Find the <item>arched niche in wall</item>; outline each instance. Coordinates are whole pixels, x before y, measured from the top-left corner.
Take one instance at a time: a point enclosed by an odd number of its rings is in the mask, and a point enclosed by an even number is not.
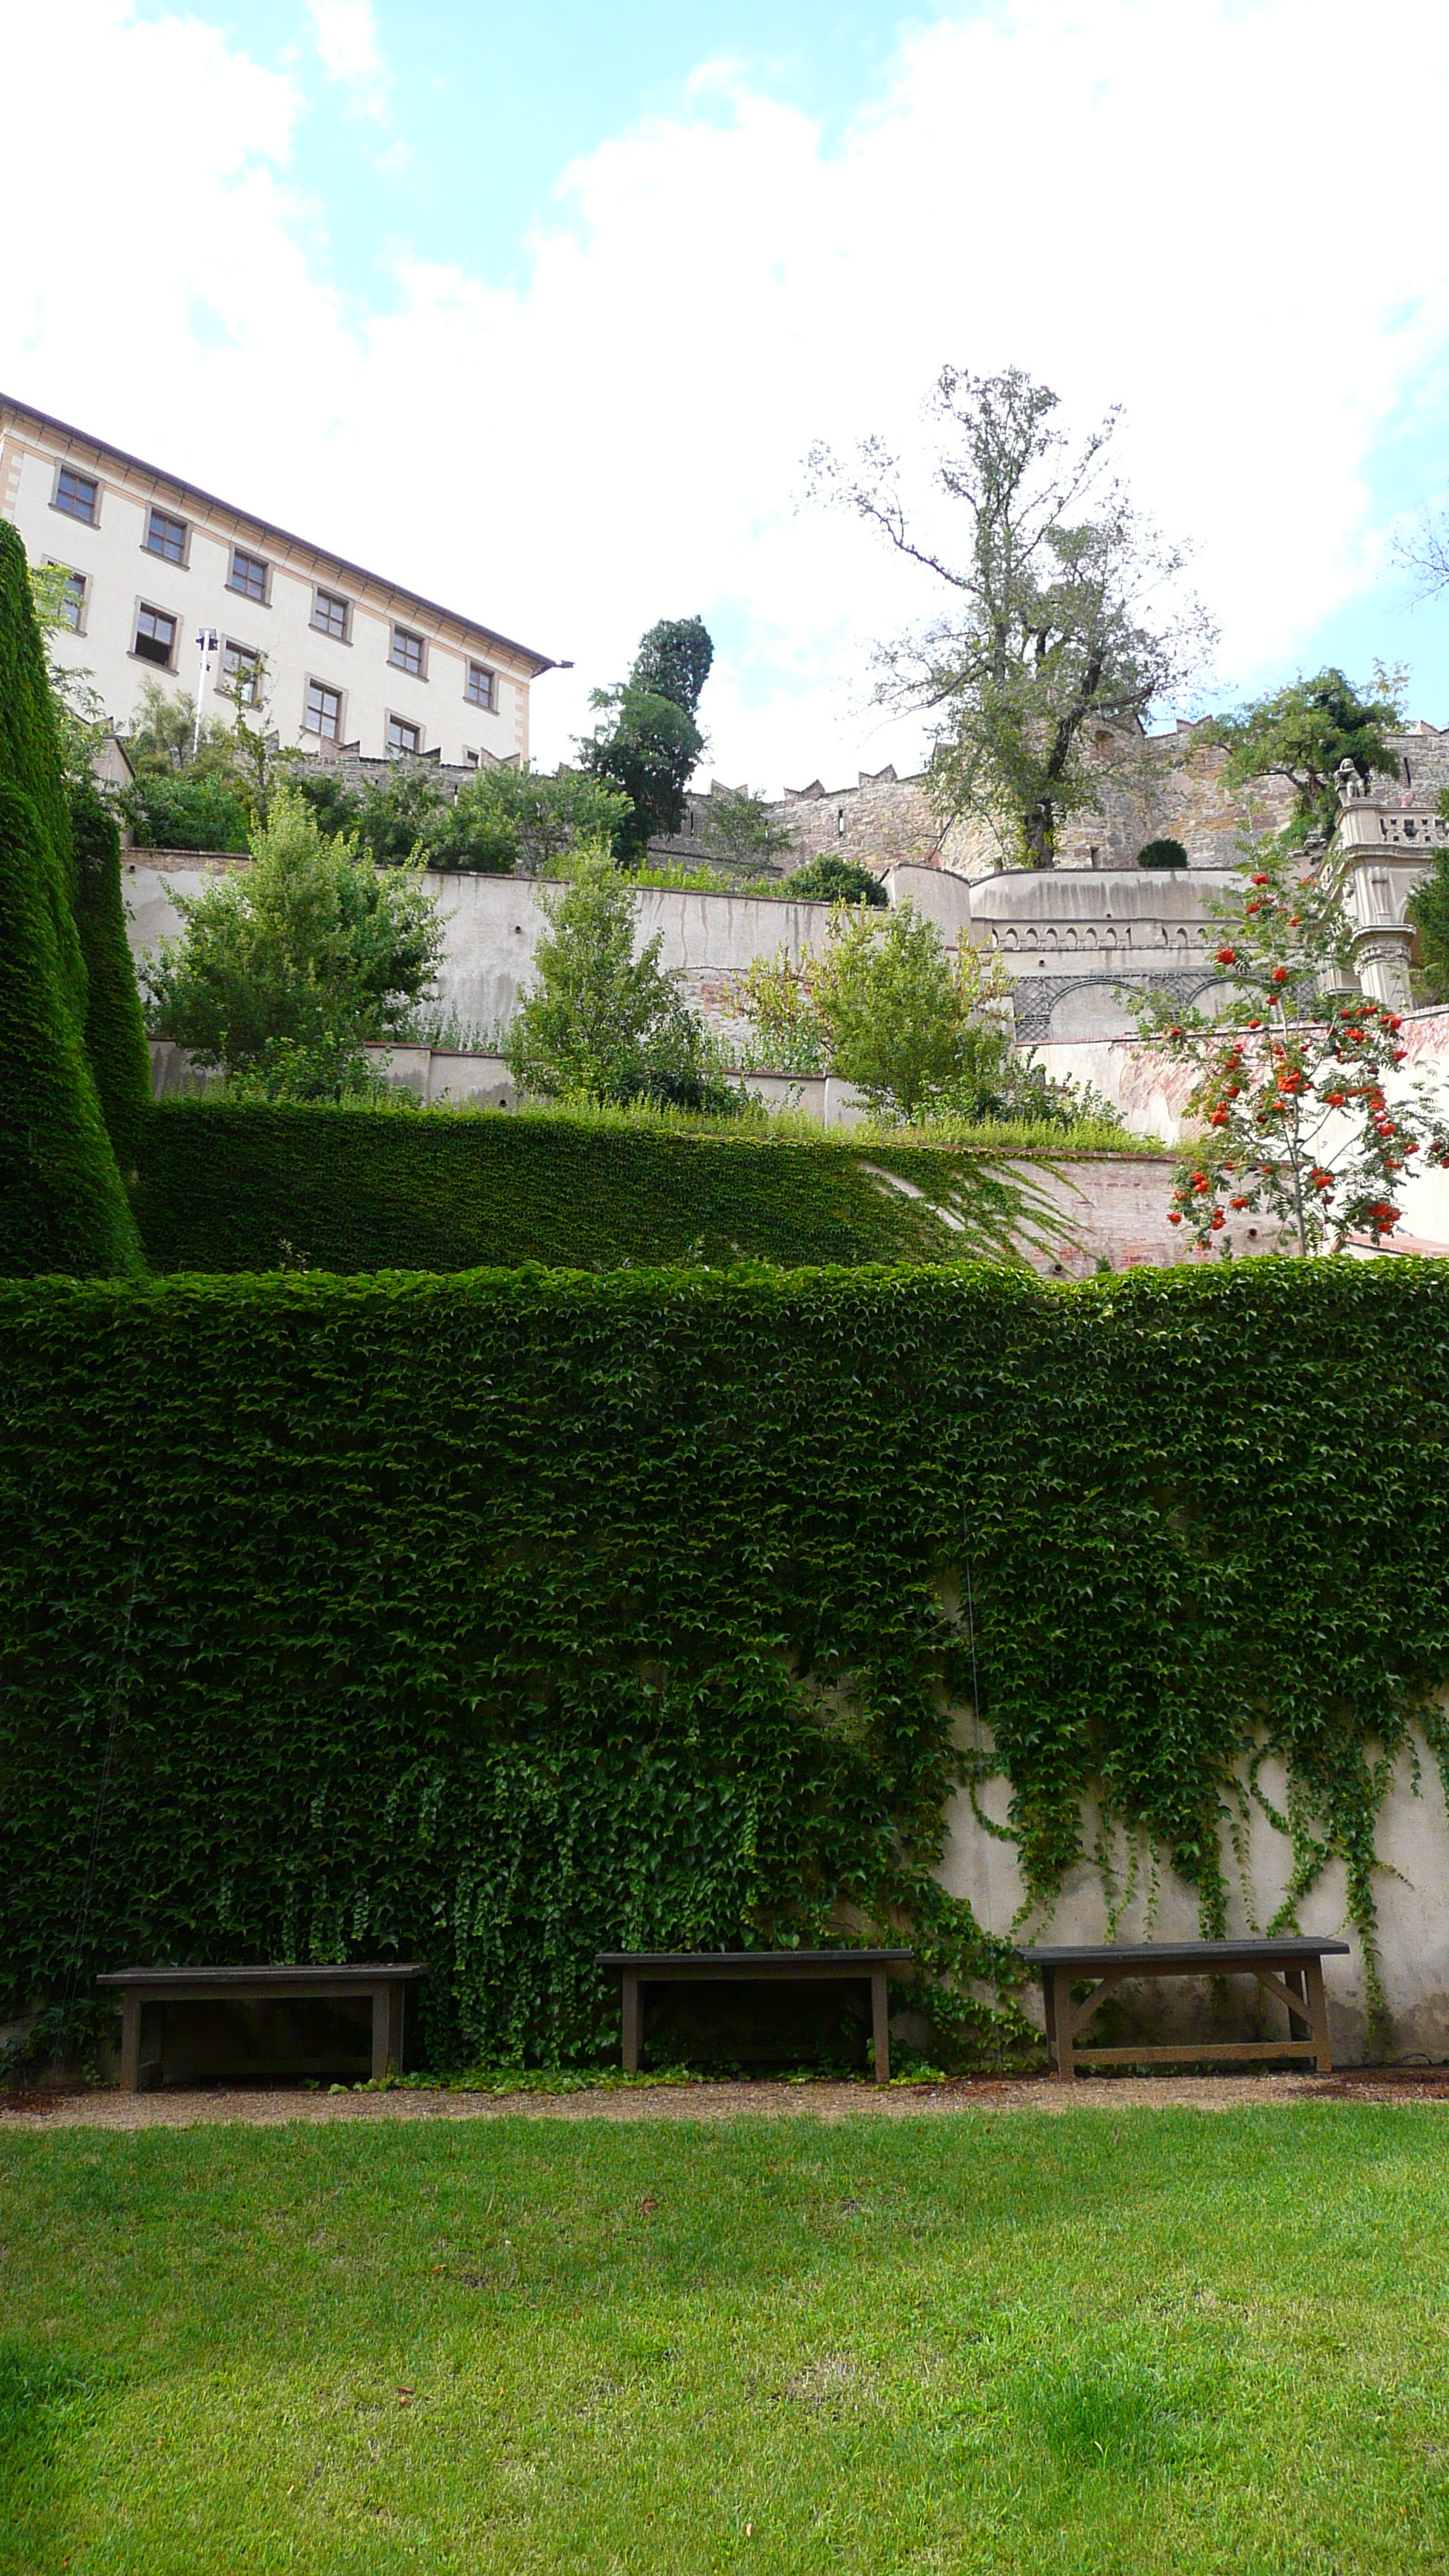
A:
[[[1111,984],[1084,981],[1058,998],[1051,1011],[1048,1034],[1051,1041],[1067,1042],[1106,1039],[1136,1035],[1136,1025]]]

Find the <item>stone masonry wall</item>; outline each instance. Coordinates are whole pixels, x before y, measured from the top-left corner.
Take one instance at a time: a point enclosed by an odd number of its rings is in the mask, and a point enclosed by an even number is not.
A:
[[[1202,739],[1202,726],[1180,722],[1168,733],[1127,738],[1100,734],[1091,750],[1101,781],[1099,811],[1074,817],[1059,834],[1058,867],[1073,870],[1133,869],[1140,849],[1158,836],[1178,839],[1194,867],[1227,869],[1237,861],[1239,836],[1250,826],[1258,833],[1277,831],[1287,818],[1292,794],[1286,781],[1264,780],[1247,797],[1231,798],[1222,784],[1228,754]],[[995,834],[976,821],[942,827],[931,809],[924,774],[902,778],[891,765],[876,773],[860,771],[854,784],[829,789],[817,779],[769,804],[770,817],[794,834],[794,849],[779,863],[784,874],[830,851],[878,870],[902,861],[981,878],[1016,864]],[[1422,801],[1449,785],[1449,731],[1423,724],[1391,741],[1402,771],[1401,786]],[[712,780],[710,790],[691,797],[681,834],[651,843],[651,853],[662,861],[701,866],[711,857],[706,831],[712,797],[722,792],[722,782]]]

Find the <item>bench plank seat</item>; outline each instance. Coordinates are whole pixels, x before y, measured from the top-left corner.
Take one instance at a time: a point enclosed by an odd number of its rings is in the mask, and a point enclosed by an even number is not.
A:
[[[425,1962],[359,1964],[130,1968],[104,1973],[96,1979],[98,1986],[119,1992],[122,2002],[121,2084],[125,2090],[141,2090],[142,2008],[154,2003],[231,2000],[333,1999],[366,1996],[371,2002],[371,2070],[374,2081],[402,2068],[404,1998],[407,1986],[428,1974]]]
[[[825,1981],[867,1981],[871,1989],[875,2081],[889,2081],[888,1978],[909,1968],[914,1958],[910,1948],[818,1950],[711,1952],[611,1952],[596,1955],[596,1967],[621,1974],[622,1986],[622,2062],[626,2072],[639,2072],[642,2025],[641,1988],[650,1983]]]
[[[1160,1943],[1047,1945],[1021,1948],[1016,1954],[1042,1977],[1046,2041],[1059,2080],[1073,2081],[1077,2065],[1243,2061],[1267,2058],[1311,2059],[1322,2074],[1332,2072],[1322,1971],[1324,1956],[1349,1956],[1349,1943],[1337,1938],[1251,1936],[1236,1940],[1198,1940]],[[1178,1975],[1220,1975],[1250,1972],[1264,1991],[1288,2010],[1290,2036],[1285,2039],[1079,2048],[1078,2039],[1103,2002],[1130,1978]],[[1080,2006],[1072,2003],[1072,1983],[1098,1980]]]

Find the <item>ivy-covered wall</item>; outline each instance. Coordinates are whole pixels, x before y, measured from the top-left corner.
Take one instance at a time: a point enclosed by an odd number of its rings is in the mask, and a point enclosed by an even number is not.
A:
[[[620,1119],[489,1113],[462,1117],[291,1105],[268,1107],[183,1099],[156,1105],[148,1121],[135,1204],[150,1265],[159,1272],[272,1270],[285,1262],[352,1272],[390,1267],[444,1271],[528,1262],[584,1267],[680,1262],[716,1265],[746,1257],[790,1264],[932,1261],[1005,1243],[1021,1193],[986,1170],[978,1154],[943,1147],[853,1147],[845,1137],[783,1137],[755,1131],[714,1135]],[[880,1180],[882,1167],[902,1176],[919,1195],[909,1196]]]
[[[591,1967],[596,1947],[751,1943],[899,1925],[918,1944],[938,2025],[960,2048],[991,2044],[993,1947],[932,1876],[963,1762],[952,1746],[972,1667],[958,1606],[969,1533],[983,1707],[1012,1783],[1011,1821],[1028,1881],[1045,1900],[1077,1857],[1083,1796],[1147,1830],[1217,1925],[1236,1769],[1255,1746],[1287,1761],[1298,1859],[1294,1902],[1340,1853],[1359,1925],[1373,1941],[1375,1816],[1396,1754],[1449,1668],[1449,1283],[1435,1264],[1266,1263],[1058,1288],[974,1269],[255,1279],[0,1285],[0,2012],[57,1988],[70,1957],[102,1775],[109,1773],[82,1972],[135,1959],[425,1955],[429,2057],[591,2057],[617,2043],[616,2003]]]

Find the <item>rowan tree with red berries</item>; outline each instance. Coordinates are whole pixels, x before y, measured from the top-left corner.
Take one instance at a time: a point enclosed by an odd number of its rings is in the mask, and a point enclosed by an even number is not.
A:
[[[1305,1256],[1359,1233],[1378,1244],[1398,1223],[1397,1190],[1418,1159],[1449,1165],[1449,1129],[1422,1080],[1389,1101],[1389,1085],[1405,1057],[1400,1014],[1344,986],[1351,984],[1352,931],[1331,872],[1321,861],[1305,870],[1305,851],[1266,844],[1249,852],[1232,892],[1208,898],[1204,907],[1220,933],[1215,962],[1217,989],[1189,1011],[1159,992],[1133,1005],[1141,1029],[1196,1073],[1186,1112],[1200,1127],[1178,1162],[1168,1222],[1189,1228],[1199,1250],[1230,1254],[1229,1217],[1238,1214],[1280,1220],[1292,1247]]]

